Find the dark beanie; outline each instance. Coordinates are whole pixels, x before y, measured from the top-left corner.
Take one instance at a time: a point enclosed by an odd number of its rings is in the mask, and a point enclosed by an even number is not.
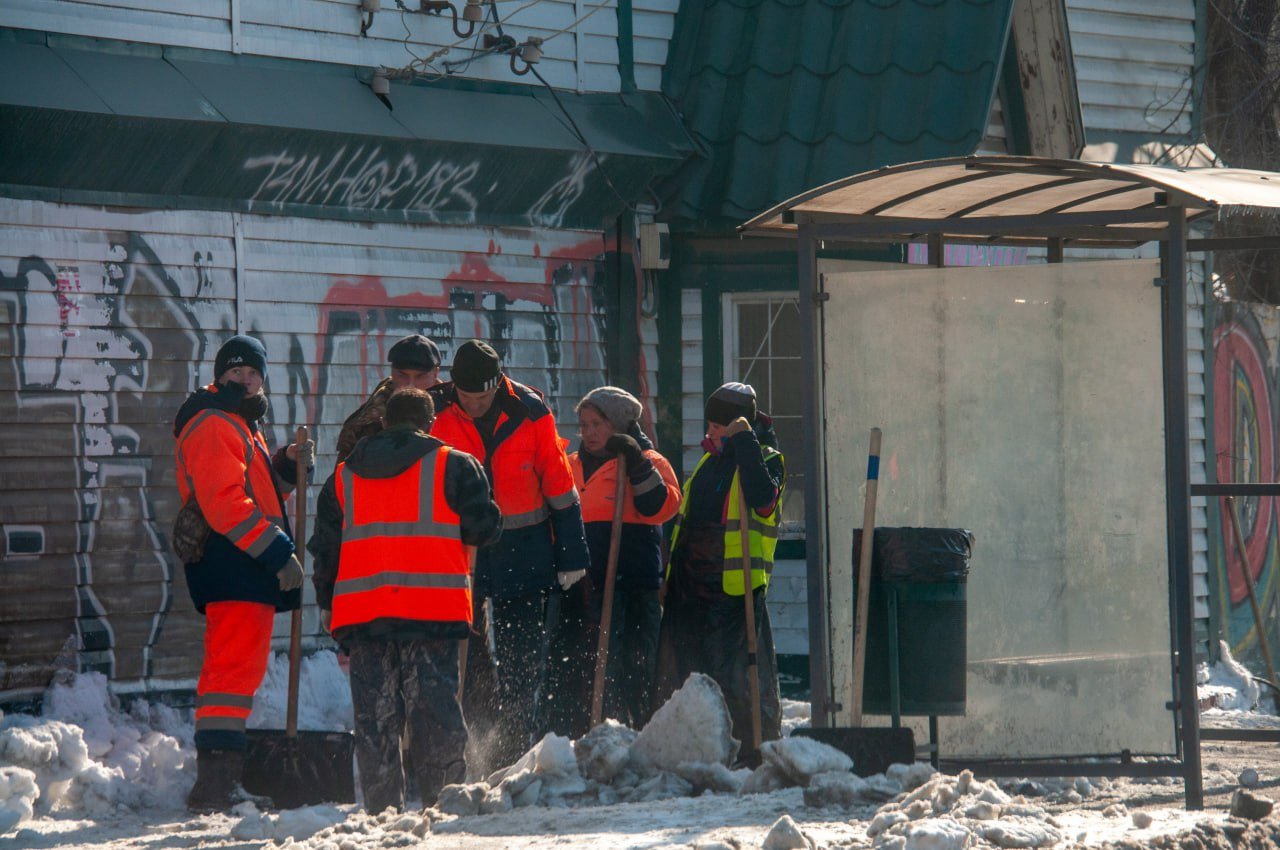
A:
[[[707,400],[704,417],[710,422],[722,425],[727,425],[741,416],[753,423],[757,414],[756,391],[749,385],[736,382],[729,382],[716,389]]]
[[[215,360],[214,377],[216,382],[227,370],[240,366],[252,367],[265,376],[267,363],[265,347],[255,338],[244,335],[237,335],[226,341],[218,350]]]
[[[388,361],[393,368],[431,371],[441,365],[441,357],[437,345],[430,339],[420,334],[411,334],[397,341],[389,350]]]
[[[451,379],[458,390],[475,393],[487,391],[498,386],[502,373],[501,359],[494,348],[487,343],[476,339],[472,339],[462,344],[456,352],[451,370]]]

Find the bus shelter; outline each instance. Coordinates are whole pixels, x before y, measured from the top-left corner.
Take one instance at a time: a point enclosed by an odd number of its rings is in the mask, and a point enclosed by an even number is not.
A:
[[[1193,497],[1280,495],[1280,485],[1193,481],[1188,402],[1188,295],[1204,304],[1206,283],[1188,284],[1188,252],[1273,248],[1272,240],[1194,238],[1192,228],[1226,212],[1280,209],[1280,174],[1245,170],[1108,164],[1026,157],[980,156],[909,163],[855,175],[800,194],[741,225],[744,235],[793,238],[797,242],[808,465],[804,471],[812,716],[815,727],[849,725],[852,685],[852,529],[861,525],[866,435],[872,426],[884,429],[876,526],[966,527],[976,535],[968,591],[967,707],[964,717],[945,718],[941,735],[948,763],[996,776],[1180,776],[1189,808],[1203,806],[1195,658],[1191,517]],[[919,242],[928,245],[929,266],[859,267],[821,261],[824,246]],[[944,244],[1043,247],[1048,263],[1002,268],[946,268]],[[1158,260],[1134,252],[1078,251],[1064,264],[1064,249],[1132,249],[1158,243]]]

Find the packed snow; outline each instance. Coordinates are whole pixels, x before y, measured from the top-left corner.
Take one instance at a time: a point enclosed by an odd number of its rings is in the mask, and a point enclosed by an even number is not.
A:
[[[378,850],[397,847],[534,848],[680,847],[701,850],[754,847],[781,850],[855,846],[882,850],[970,850],[974,848],[1062,848],[1171,834],[1222,816],[1177,808],[1128,812],[1122,804],[1047,812],[1048,803],[1084,803],[1109,785],[1108,780],[1079,777],[1002,783],[936,773],[926,762],[892,766],[885,774],[857,777],[848,756],[813,739],[788,734],[809,722],[807,703],[784,702],[784,738],[762,747],[763,764],[754,770],[735,766],[738,749],[719,687],[696,673],[641,731],[608,720],[577,741],[549,734],[512,765],[466,784],[448,786],[431,808],[369,813],[350,803],[268,812],[246,801],[227,814],[190,816],[182,803],[195,777],[192,712],[138,699],[122,706],[99,673],[60,675],[44,695],[41,715],[0,714],[0,848],[97,847],[115,849],[279,846],[320,850]],[[351,701],[345,674],[332,653],[317,653],[304,661],[299,727],[333,731],[351,728]],[[1206,721],[1267,718],[1272,701],[1225,651],[1222,662],[1199,671]],[[274,657],[249,723],[252,728],[283,728],[287,659]],[[1241,786],[1257,785],[1257,772],[1239,777]]]

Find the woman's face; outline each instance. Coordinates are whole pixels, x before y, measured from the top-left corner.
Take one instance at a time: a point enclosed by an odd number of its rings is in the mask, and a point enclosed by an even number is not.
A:
[[[721,440],[724,437],[727,430],[727,426],[708,421],[707,424],[706,435],[714,442]]]
[[[592,406],[588,404],[584,404],[578,409],[579,427],[583,447],[592,454],[603,454],[605,444],[615,431],[611,423]]]
[[[223,374],[216,382],[220,385],[224,385],[230,381],[245,386],[245,397],[255,396],[262,390],[263,382],[263,376],[256,368],[249,366],[238,366],[227,370]]]

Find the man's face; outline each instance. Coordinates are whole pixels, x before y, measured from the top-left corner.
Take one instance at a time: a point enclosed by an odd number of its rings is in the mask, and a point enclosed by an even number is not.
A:
[[[218,385],[224,385],[230,381],[245,386],[245,397],[257,395],[262,390],[263,382],[263,376],[256,368],[249,366],[238,366],[227,370],[217,380]]]
[[[395,389],[412,388],[426,390],[438,384],[439,367],[429,370],[405,368],[393,368],[391,372],[391,379]]]
[[[460,390],[456,390],[458,401],[464,412],[473,419],[480,417],[487,413],[491,407],[497,394],[497,387],[481,392],[468,392]]]

